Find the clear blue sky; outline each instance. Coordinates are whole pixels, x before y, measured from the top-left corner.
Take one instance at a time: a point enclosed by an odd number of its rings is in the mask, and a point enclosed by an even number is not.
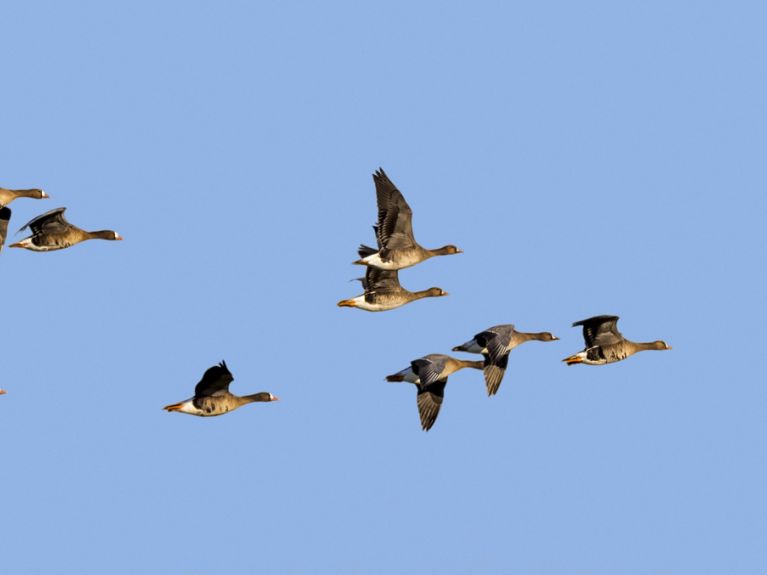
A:
[[[2,187],[44,187],[51,200],[14,202],[12,230],[47,209],[67,205],[69,220],[88,229],[115,228],[125,242],[92,242],[49,255],[5,249],[0,256],[4,289],[0,421],[2,444],[0,546],[3,573],[533,574],[764,573],[767,470],[764,367],[764,264],[767,10],[758,2],[378,2],[24,2],[3,3],[0,180]],[[440,287],[452,294],[379,315],[335,307],[337,300],[358,294],[355,247],[371,241],[376,199],[370,173],[382,165],[413,206],[416,237],[427,247],[456,243],[465,254],[432,260],[401,274],[406,288]],[[412,386],[382,379],[422,354],[444,352],[496,322],[557,334],[561,342],[528,344],[514,351],[499,396],[487,399],[479,372],[456,374],[448,385],[444,409],[431,433],[420,431]],[[559,361],[584,346],[574,320],[602,313],[620,314],[623,333],[637,340],[666,339],[675,349],[600,368],[567,367]],[[210,419],[164,413],[161,406],[187,398],[204,370],[223,358],[235,375],[232,392],[271,391],[283,400]]]

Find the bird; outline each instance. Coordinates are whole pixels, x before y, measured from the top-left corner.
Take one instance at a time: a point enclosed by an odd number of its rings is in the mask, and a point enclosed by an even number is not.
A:
[[[6,239],[9,222],[11,215],[11,209],[7,207],[2,207],[0,210],[0,252],[4,245]]]
[[[501,324],[487,329],[477,334],[469,341],[452,349],[452,351],[459,351],[482,354],[484,358],[484,366],[483,370],[488,396],[495,395],[500,387],[508,362],[510,351],[521,344],[531,340],[544,341],[555,341],[560,339],[549,332],[529,333],[516,331],[513,324]]]
[[[425,249],[415,241],[412,229],[412,211],[399,190],[398,190],[380,167],[373,175],[376,189],[378,212],[378,221],[375,227],[379,248],[352,263],[371,266],[387,270],[398,270],[413,266],[434,256],[462,253],[460,249],[453,245],[448,245],[435,249]],[[372,250],[363,244],[359,249]]]
[[[60,207],[45,213],[35,218],[19,229],[18,233],[29,227],[33,235],[9,246],[13,248],[23,248],[34,251],[52,251],[66,248],[90,239],[119,240],[123,239],[117,232],[110,230],[104,230],[89,232],[81,229],[69,223],[64,217],[65,207]]]
[[[638,352],[646,350],[668,350],[673,349],[665,342],[660,340],[644,343],[631,341],[624,338],[617,328],[618,316],[610,315],[600,315],[572,323],[572,327],[583,326],[583,335],[586,346],[584,350],[561,360],[570,365],[584,363],[588,365],[601,365],[621,361]]]
[[[0,188],[0,207],[6,206],[16,199],[22,197],[38,199],[50,198],[42,189],[20,189],[16,190],[10,189]]]
[[[367,311],[375,312],[391,310],[416,300],[428,297],[441,297],[449,294],[437,286],[422,291],[412,292],[405,289],[400,285],[397,270],[386,270],[374,267],[367,266],[364,278],[357,278],[362,282],[364,293],[354,298],[342,300],[336,304],[340,307],[355,307]],[[373,252],[373,248],[360,246],[358,254],[362,257]]]
[[[465,368],[483,369],[483,361],[469,361],[458,359],[442,354],[430,354],[417,359],[413,360],[408,368],[386,377],[388,382],[400,382],[404,381],[415,384],[417,388],[417,403],[422,429],[427,432],[434,425],[444,399],[444,390],[449,376],[459,370]]]
[[[258,402],[268,402],[277,401],[279,398],[267,392],[263,392],[242,396],[237,396],[229,392],[229,385],[234,379],[225,362],[221,360],[219,364],[213,366],[206,370],[202,378],[196,386],[194,397],[178,403],[169,405],[162,408],[169,412],[175,411],[192,415],[205,417],[222,415],[249,403]]]

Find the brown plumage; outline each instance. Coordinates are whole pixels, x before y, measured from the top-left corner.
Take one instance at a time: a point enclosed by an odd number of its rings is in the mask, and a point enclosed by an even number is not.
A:
[[[455,245],[448,245],[435,249],[426,249],[419,245],[415,240],[412,228],[412,211],[401,193],[381,168],[373,174],[376,189],[378,212],[378,221],[375,227],[379,250],[361,258],[353,263],[389,270],[398,270],[415,265],[434,256],[462,253]],[[363,244],[362,249],[367,248]]]
[[[434,425],[444,399],[444,391],[449,375],[461,369],[466,368],[483,369],[483,361],[465,361],[441,354],[430,354],[412,361],[410,367],[386,377],[388,382],[400,382],[404,381],[415,384],[417,388],[417,403],[422,429],[426,432]]]
[[[588,365],[601,365],[621,361],[638,352],[646,350],[671,350],[671,346],[660,340],[649,342],[635,342],[625,339],[617,328],[618,316],[601,315],[572,323],[573,327],[583,326],[583,335],[586,346],[584,350],[561,360],[570,365],[584,363]]]
[[[459,351],[482,354],[485,359],[483,369],[487,390],[489,396],[495,395],[499,388],[506,370],[510,352],[519,345],[528,341],[555,341],[560,339],[549,332],[529,333],[516,331],[513,324],[501,324],[487,329],[477,334],[469,341],[453,348],[453,351]]]
[[[45,213],[35,218],[22,227],[19,232],[29,227],[32,235],[8,247],[23,248],[34,251],[52,251],[66,248],[90,239],[119,240],[123,239],[117,232],[110,230],[104,230],[89,232],[71,224],[64,218],[65,206]]]
[[[0,207],[6,206],[16,199],[24,197],[27,198],[42,199],[50,197],[41,189],[10,189],[0,188]]]
[[[222,415],[249,403],[278,401],[277,397],[268,392],[264,392],[243,396],[237,396],[229,392],[229,386],[234,378],[223,360],[222,362],[206,370],[200,382],[196,385],[194,397],[181,402],[163,407],[169,412],[174,411],[205,417]]]

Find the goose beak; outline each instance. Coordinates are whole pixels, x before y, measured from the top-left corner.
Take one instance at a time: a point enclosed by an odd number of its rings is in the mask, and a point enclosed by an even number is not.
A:
[[[176,403],[178,404],[174,404],[166,406],[163,409],[169,412],[177,411],[181,411],[182,405],[181,403]]]
[[[115,240],[121,240],[125,239],[123,237],[118,234],[120,233],[115,233]]]
[[[279,398],[276,396],[272,394],[270,394],[270,401],[279,401]]]
[[[1,389],[0,390],[0,395],[8,393],[5,390]]]
[[[41,190],[41,199],[46,199],[50,197],[44,190]]]
[[[354,300],[349,299],[351,300],[343,300],[338,302],[337,305],[339,307],[356,307]]]
[[[552,341],[556,341],[561,339],[560,338],[556,336],[552,336]]]

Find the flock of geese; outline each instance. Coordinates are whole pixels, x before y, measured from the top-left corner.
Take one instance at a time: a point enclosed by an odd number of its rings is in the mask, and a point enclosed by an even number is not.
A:
[[[462,253],[455,245],[448,245],[435,249],[423,248],[415,239],[412,227],[412,211],[401,193],[381,168],[373,174],[377,197],[378,219],[374,227],[377,249],[361,244],[358,249],[359,259],[352,263],[366,266],[365,278],[361,278],[364,294],[337,302],[339,307],[351,307],[373,312],[387,311],[423,298],[444,296],[448,293],[438,287],[412,292],[400,286],[398,271],[416,265],[432,257]],[[411,361],[409,367],[386,377],[389,382],[407,382],[417,385],[417,404],[422,428],[427,431],[434,425],[444,399],[444,392],[449,376],[463,368],[482,369],[489,397],[498,393],[507,365],[509,354],[516,347],[528,341],[555,341],[560,339],[548,332],[530,333],[518,331],[510,323],[491,327],[477,334],[470,340],[453,348],[454,352],[481,354],[484,360],[462,360],[443,354],[430,354]],[[567,364],[603,365],[620,361],[640,351],[672,349],[664,341],[640,343],[627,340],[617,329],[618,315],[601,315],[573,323],[573,327],[582,326],[586,346],[584,350],[564,359]]]
[[[402,194],[380,168],[373,175],[377,195],[378,219],[375,225],[376,248],[361,244],[358,249],[359,259],[352,263],[366,266],[365,276],[361,279],[364,294],[338,302],[338,307],[350,307],[372,312],[388,311],[427,297],[439,297],[449,295],[442,288],[434,287],[418,291],[409,291],[399,284],[399,270],[417,265],[432,257],[463,253],[455,245],[447,245],[434,249],[426,249],[415,241],[412,226],[412,211]],[[453,348],[454,352],[481,354],[484,360],[462,360],[443,354],[430,354],[411,361],[409,367],[386,377],[387,382],[410,382],[417,387],[417,404],[422,428],[427,431],[434,425],[444,399],[444,392],[449,376],[464,368],[482,369],[489,397],[498,393],[507,366],[509,354],[516,347],[528,341],[555,341],[560,339],[548,332],[529,333],[518,331],[510,324],[500,324],[489,328],[475,335],[468,341]],[[585,345],[583,350],[564,359],[567,364],[603,365],[620,361],[640,351],[672,349],[664,341],[655,341],[646,343],[629,341],[617,329],[618,315],[601,315],[572,323],[573,327],[582,326]],[[231,393],[229,387],[234,377],[223,360],[206,370],[195,388],[194,397],[166,406],[164,410],[205,417],[221,415],[253,402],[271,402],[279,399],[268,391],[238,397]],[[45,213],[29,221],[19,231],[30,229],[30,236],[8,246],[36,251],[61,250],[90,239],[123,240],[118,233],[113,230],[87,231],[70,224],[64,217],[65,208],[61,207]],[[41,189],[0,189],[0,251],[5,243],[11,212],[8,204],[18,198],[44,199],[50,197]]]

